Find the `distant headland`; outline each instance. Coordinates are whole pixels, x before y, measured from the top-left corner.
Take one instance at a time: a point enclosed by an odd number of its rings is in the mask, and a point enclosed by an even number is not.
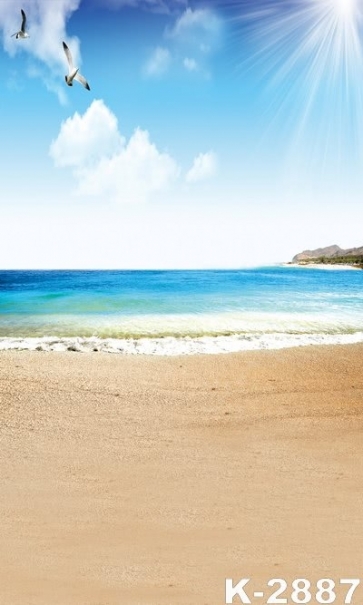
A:
[[[293,257],[292,261],[286,264],[297,264],[301,266],[308,265],[348,265],[357,268],[363,269],[363,247],[343,249],[337,245],[332,245],[324,248],[319,248],[312,250],[305,250],[297,254]]]

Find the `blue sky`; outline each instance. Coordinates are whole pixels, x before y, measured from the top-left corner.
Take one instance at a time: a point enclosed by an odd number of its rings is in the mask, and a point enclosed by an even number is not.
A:
[[[238,267],[288,260],[299,250],[337,243],[344,247],[362,245],[363,68],[361,0],[262,0],[189,2],[185,0],[24,0],[18,5],[12,0],[0,1],[1,55],[1,97],[0,268],[157,268]],[[63,79],[68,69],[61,41],[66,40],[92,90],[86,91],[77,81],[70,89]],[[29,39],[17,40],[10,35],[20,28],[20,8],[26,10]]]

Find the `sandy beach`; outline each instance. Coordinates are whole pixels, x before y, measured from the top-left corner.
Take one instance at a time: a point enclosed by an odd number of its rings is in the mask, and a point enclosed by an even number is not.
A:
[[[298,267],[315,269],[332,270],[361,270],[361,267],[357,266],[353,266],[352,264],[332,264],[326,263],[302,262],[298,263],[289,262],[281,264],[281,266],[294,268],[298,268]]]
[[[293,578],[307,578],[313,583],[320,578],[362,578],[363,424],[363,345],[328,347],[314,347],[220,355],[165,358],[73,353],[7,352],[0,353],[1,473],[0,510],[1,526],[0,559],[1,604],[12,605],[217,605],[225,603],[225,578],[250,578],[249,591],[252,603],[266,602],[253,596],[253,590],[274,591],[266,586],[270,578],[284,578],[290,587]],[[352,602],[362,601],[363,589],[360,585]],[[348,589],[340,587],[336,594],[343,595]]]

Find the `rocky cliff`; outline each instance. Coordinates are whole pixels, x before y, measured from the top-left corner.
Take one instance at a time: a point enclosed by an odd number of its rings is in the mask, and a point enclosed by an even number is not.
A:
[[[363,256],[363,247],[344,249],[340,248],[338,245],[333,245],[323,248],[319,248],[312,250],[305,250],[297,254],[293,257],[292,262],[306,262],[324,258],[333,260],[336,259],[340,259],[343,257],[358,257]]]

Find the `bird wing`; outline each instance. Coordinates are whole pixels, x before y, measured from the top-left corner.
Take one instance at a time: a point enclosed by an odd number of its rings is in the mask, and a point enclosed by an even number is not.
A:
[[[74,69],[73,61],[71,53],[68,47],[64,41],[63,42],[63,46],[66,57],[69,64],[70,70]]]
[[[88,83],[84,77],[78,72],[75,77],[75,79],[79,81],[87,90],[90,90],[90,87]]]
[[[25,33],[26,23],[26,15],[23,9],[21,9],[22,19],[21,30],[24,34]]]

